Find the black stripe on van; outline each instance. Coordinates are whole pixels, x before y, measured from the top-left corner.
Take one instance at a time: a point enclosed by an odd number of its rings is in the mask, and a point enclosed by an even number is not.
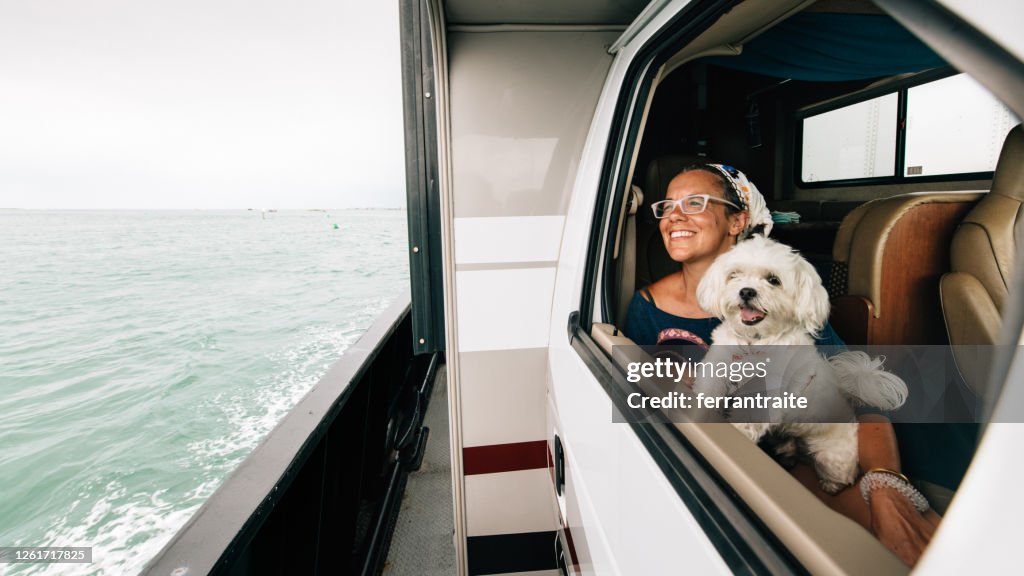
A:
[[[470,576],[557,569],[556,548],[557,532],[553,531],[518,533],[483,536],[471,536],[467,538],[468,572]]]

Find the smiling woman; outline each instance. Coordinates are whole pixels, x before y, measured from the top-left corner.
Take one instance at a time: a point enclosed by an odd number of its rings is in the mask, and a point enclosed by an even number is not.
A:
[[[709,166],[694,166],[683,171],[670,182],[664,203],[652,205],[669,256],[681,265],[680,270],[644,288],[634,296],[627,313],[625,334],[640,344],[664,343],[668,335],[661,333],[665,330],[680,329],[693,333],[695,343],[704,344],[710,340],[710,332],[717,323],[697,304],[696,289],[705,271],[718,256],[731,248],[748,225],[749,214],[740,208],[741,198],[717,171]]]
[[[238,5],[233,2],[185,2],[140,4],[124,0],[97,3],[57,0],[39,3],[4,2],[0,7],[0,126],[0,207],[35,208],[292,208],[399,207],[403,205],[402,128],[397,5],[393,2],[348,4],[316,0]],[[353,57],[352,46],[359,46],[360,57]]]
[[[663,242],[670,258],[680,264],[680,269],[641,289],[631,298],[623,333],[637,344],[659,344],[690,343],[705,347],[711,342],[711,333],[720,321],[701,308],[697,300],[697,288],[706,271],[716,259],[734,246],[739,239],[755,233],[767,233],[772,227],[771,216],[760,193],[742,172],[730,166],[710,163],[687,166],[669,182],[665,200],[654,203],[650,207],[658,220]],[[826,326],[818,343],[829,345],[841,343],[830,326]]]

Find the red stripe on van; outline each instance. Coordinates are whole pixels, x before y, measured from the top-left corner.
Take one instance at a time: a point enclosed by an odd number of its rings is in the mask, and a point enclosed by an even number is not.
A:
[[[525,442],[469,447],[463,448],[463,466],[465,475],[470,475],[505,472],[544,468],[548,468],[547,444],[545,440]]]

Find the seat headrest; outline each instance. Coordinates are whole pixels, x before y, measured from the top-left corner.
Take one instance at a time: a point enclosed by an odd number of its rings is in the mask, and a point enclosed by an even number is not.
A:
[[[901,226],[920,227],[920,234],[931,239],[923,242],[929,250],[938,250],[936,243],[948,246],[954,228],[964,215],[982,198],[983,194],[968,192],[917,192],[869,201],[849,213],[842,221],[833,246],[833,257],[836,262],[846,263],[848,267],[848,293],[865,297],[872,302],[875,318],[882,318],[883,308],[891,312],[892,302],[884,302],[882,277],[886,261],[886,250],[890,243],[890,236]],[[897,247],[894,252],[890,252],[889,261],[898,261],[899,257],[892,254],[906,254],[907,247]],[[943,246],[941,253],[947,253]]]
[[[990,194],[997,194],[1009,197],[1019,201],[1024,201],[1024,128],[1019,124],[1009,131],[1004,142],[994,174]]]

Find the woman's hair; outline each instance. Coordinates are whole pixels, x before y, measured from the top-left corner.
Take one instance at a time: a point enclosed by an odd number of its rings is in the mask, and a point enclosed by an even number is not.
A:
[[[700,171],[708,173],[714,176],[716,180],[722,187],[724,199],[738,206],[745,206],[746,202],[742,198],[731,182],[716,168],[706,164],[691,164],[680,171],[676,176],[694,171]],[[759,224],[751,227],[747,230],[745,234],[741,235],[741,239],[756,234],[760,234],[764,235],[764,224]],[[747,209],[738,209],[729,205],[725,205],[725,210],[727,215],[734,215]]]
[[[695,171],[701,171],[713,175],[722,188],[723,192],[723,198],[737,206],[745,206],[744,202],[729,181],[716,169],[705,164],[691,164],[680,171],[676,176]],[[725,205],[726,214],[731,215],[741,212],[742,210],[729,205]]]

